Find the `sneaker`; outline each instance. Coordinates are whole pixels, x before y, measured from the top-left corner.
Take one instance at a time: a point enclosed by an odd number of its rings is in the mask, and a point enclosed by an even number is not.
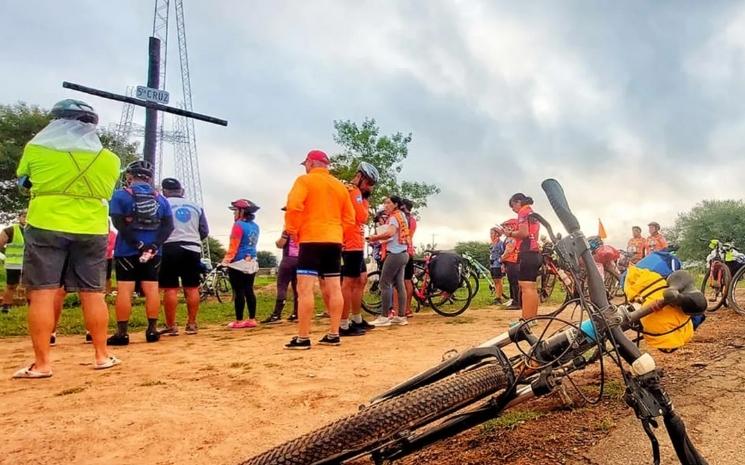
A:
[[[513,304],[513,299],[508,299],[505,303],[504,301],[504,305],[509,306]]]
[[[146,334],[146,342],[151,343],[153,343],[159,341],[160,337],[160,333],[156,330],[157,331],[150,332],[146,331],[145,336]]]
[[[321,345],[335,346],[339,346],[341,344],[340,337],[338,336],[331,336],[327,334],[318,342]]]
[[[198,327],[196,323],[190,324],[188,323],[185,328],[185,333],[188,335],[193,335],[198,333]]]
[[[409,308],[407,311],[406,309],[405,316],[406,318],[410,318],[414,316],[414,314]]]
[[[521,310],[522,308],[520,306],[514,305],[510,305],[505,308],[507,310]]]
[[[56,346],[56,332],[53,332],[50,337],[50,346]]]
[[[353,327],[366,331],[372,330],[376,327],[363,319],[360,323],[357,323],[353,321],[350,321],[350,328]]]
[[[297,321],[298,317],[297,314],[291,314],[287,319],[287,321],[293,322]]]
[[[501,298],[496,298],[493,300],[493,304],[496,305],[501,305],[503,302]]]
[[[365,330],[359,327],[355,326],[350,323],[349,327],[347,329],[341,328],[339,330],[339,335],[343,337],[361,336],[366,334]]]
[[[408,321],[406,317],[402,317],[396,316],[390,319],[390,324],[403,326],[408,324]]]
[[[179,330],[177,325],[175,325],[168,327],[167,325],[165,328],[158,330],[159,335],[174,336],[178,336],[179,334]]]
[[[293,337],[291,341],[284,345],[285,349],[292,350],[308,350],[312,347],[309,339],[301,341],[298,340],[298,337]]]
[[[107,339],[107,345],[112,346],[125,346],[129,344],[129,335],[127,334],[121,335],[115,334]],[[92,343],[92,338],[91,341]]]
[[[228,324],[227,327],[231,329],[240,329],[244,327],[243,325],[245,324],[243,320],[237,320]]]
[[[87,344],[91,344],[93,342],[92,335],[88,332],[86,331],[85,339],[85,343]]]
[[[267,318],[261,321],[261,324],[273,324],[280,323],[281,321],[281,317],[275,314],[272,314]]]
[[[391,324],[391,320],[381,315],[371,322],[369,323],[372,325],[376,327],[383,327],[390,326]]]

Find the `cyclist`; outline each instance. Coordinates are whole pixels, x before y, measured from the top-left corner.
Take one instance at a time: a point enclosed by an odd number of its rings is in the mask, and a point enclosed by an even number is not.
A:
[[[387,227],[381,232],[368,237],[368,242],[382,242],[382,251],[383,265],[380,275],[380,285],[382,301],[381,314],[371,324],[376,326],[405,325],[409,323],[405,315],[406,301],[406,293],[403,279],[405,266],[413,252],[407,220],[401,210],[402,202],[401,197],[392,196],[384,200],[384,208],[388,214]],[[398,293],[398,310],[395,314],[391,311],[393,307],[393,292],[394,284]]]
[[[236,320],[227,325],[230,329],[252,328],[256,327],[256,298],[253,287],[258,268],[257,257],[257,245],[260,231],[259,227],[254,221],[256,212],[261,208],[247,199],[239,199],[231,203],[230,208],[234,214],[234,224],[231,231],[229,248],[221,264],[228,267],[228,275],[233,292]],[[248,307],[249,319],[243,320],[244,312],[246,306]]]
[[[145,308],[148,324],[145,335],[148,343],[158,342],[160,336],[157,327],[160,306],[158,276],[161,264],[161,247],[173,230],[173,215],[169,202],[155,190],[151,183],[154,172],[153,164],[145,160],[138,160],[129,164],[125,171],[125,187],[115,192],[110,203],[110,213],[113,225],[118,231],[114,253],[117,282],[116,310],[117,330],[107,341],[108,345],[121,346],[129,344],[128,326],[132,308],[132,296],[135,291],[136,283],[140,283],[142,292],[145,297]]]
[[[411,308],[414,291],[413,279],[414,269],[414,257],[412,252],[404,270],[404,285],[407,293],[406,302],[406,308],[405,315],[407,318],[413,316],[412,308]],[[406,199],[402,199],[402,211],[405,215],[408,221],[409,230],[411,243],[414,244],[414,237],[417,227],[417,222],[413,210],[414,206],[413,201]],[[394,303],[394,307],[397,311],[396,303]],[[394,302],[398,301],[397,296]]]
[[[645,256],[658,251],[664,251],[668,246],[667,240],[665,238],[660,232],[661,228],[659,223],[655,222],[651,222],[648,226],[649,232],[649,236],[646,241]]]
[[[372,251],[371,254],[376,263],[378,270],[382,269],[382,255],[381,257],[382,245],[379,243],[369,243]],[[388,215],[384,209],[380,209],[376,214],[374,218],[374,223],[376,232],[387,224]]]
[[[505,273],[508,279],[510,294],[510,300],[506,308],[508,310],[521,310],[520,290],[518,282],[519,272],[519,265],[518,261],[519,255],[519,241],[510,235],[517,229],[517,220],[511,219],[502,223],[501,226],[506,237],[504,241],[504,251],[501,258]]]
[[[630,238],[627,244],[627,250],[632,256],[629,260],[631,264],[635,264],[639,261],[646,255],[645,251],[646,247],[646,240],[642,236],[642,231],[641,227],[637,226],[632,226],[632,238]]]
[[[29,329],[36,357],[33,364],[15,373],[15,378],[43,378],[52,376],[49,354],[50,337],[54,327],[55,301],[62,285],[69,292],[78,291],[86,325],[92,336],[95,355],[94,369],[111,368],[121,362],[107,352],[106,331],[108,312],[104,296],[105,256],[107,236],[108,200],[112,195],[119,174],[120,162],[116,155],[103,147],[96,131],[98,116],[90,105],[78,100],[66,99],[55,104],[51,111],[52,121],[26,145],[17,170],[20,188],[29,189],[31,195],[25,232],[24,271],[21,280],[28,292],[29,306]]]
[[[27,211],[23,209],[17,213],[18,222],[0,231],[0,248],[5,247],[6,288],[3,296],[2,313],[8,313],[11,306],[13,305],[18,285],[20,282],[23,265],[23,257],[25,245],[24,240]]]
[[[297,265],[299,249],[298,245],[289,235],[285,229],[282,233],[275,245],[282,250],[282,257],[278,268],[276,285],[277,289],[277,294],[274,311],[270,316],[261,322],[263,324],[268,324],[280,322],[286,299],[287,289],[291,283],[293,294],[293,311],[287,321],[296,321],[298,308],[297,279]],[[286,207],[281,210],[285,211]]]
[[[317,278],[322,278],[328,304],[327,309],[330,316],[330,325],[328,333],[320,340],[318,344],[336,346],[340,345],[339,326],[343,304],[340,282],[341,255],[343,239],[345,231],[355,227],[355,216],[354,209],[347,190],[343,183],[331,175],[328,169],[330,161],[327,155],[319,150],[311,150],[302,164],[307,173],[297,178],[288,195],[285,222],[286,229],[291,238],[299,242],[298,272],[298,335],[285,345],[285,349],[298,350],[306,350],[311,348],[309,336],[314,307],[313,285]]]
[[[356,174],[347,187],[350,199],[355,211],[355,228],[346,230],[344,234],[341,275],[342,279],[341,287],[343,298],[343,306],[340,323],[340,336],[357,336],[364,335],[366,329],[375,328],[362,318],[361,309],[362,298],[367,278],[367,272],[364,260],[365,233],[364,229],[369,217],[369,206],[368,199],[380,177],[377,169],[372,165],[366,162],[362,162],[358,165]]]
[[[494,304],[501,305],[503,302],[503,287],[502,282],[504,275],[502,268],[502,254],[504,254],[505,248],[505,243],[501,239],[501,231],[496,227],[492,227],[490,230],[490,268],[491,276],[494,281],[496,288],[496,295],[494,300]]]
[[[164,178],[161,183],[162,191],[172,209],[174,229],[163,246],[162,263],[159,278],[159,285],[163,292],[163,302],[166,324],[166,329],[160,333],[174,336],[178,335],[178,327],[176,323],[176,312],[178,301],[178,288],[182,285],[186,303],[187,315],[186,334],[196,334],[198,330],[196,319],[200,303],[199,286],[200,282],[202,242],[208,237],[209,229],[205,214],[201,206],[184,198],[184,190],[179,180],[172,178]]]
[[[523,319],[530,319],[537,315],[539,300],[536,285],[537,278],[542,261],[538,242],[540,223],[536,220],[531,218],[533,199],[521,193],[516,193],[509,199],[509,205],[517,215],[517,229],[510,232],[510,236],[520,240],[518,261],[520,265],[518,279],[521,294],[522,312]]]

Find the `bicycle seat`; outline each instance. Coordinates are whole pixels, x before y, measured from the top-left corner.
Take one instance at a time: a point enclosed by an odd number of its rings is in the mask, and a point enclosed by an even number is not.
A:
[[[665,292],[664,295],[669,304],[680,307],[686,314],[696,314],[703,313],[707,307],[707,302],[705,297],[701,291],[696,288],[693,277],[687,272],[682,270],[678,270],[669,275],[667,279],[668,288]]]

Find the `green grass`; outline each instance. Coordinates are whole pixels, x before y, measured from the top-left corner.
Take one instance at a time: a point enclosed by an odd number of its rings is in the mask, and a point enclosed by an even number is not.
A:
[[[481,426],[481,433],[489,433],[499,429],[511,429],[524,422],[534,420],[546,414],[544,413],[532,410],[513,410],[505,412],[502,416],[488,421]]]

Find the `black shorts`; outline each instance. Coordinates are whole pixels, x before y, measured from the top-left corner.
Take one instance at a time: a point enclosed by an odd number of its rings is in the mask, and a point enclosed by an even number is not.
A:
[[[341,261],[342,245],[337,243],[300,243],[299,249],[297,276],[339,277],[341,268]]]
[[[414,273],[414,257],[410,256],[408,261],[405,266],[404,271],[404,280],[412,280]]]
[[[200,283],[201,259],[201,253],[186,249],[180,245],[176,244],[165,244],[162,250],[162,260],[159,278],[159,288],[173,289],[182,286],[185,288],[198,288]]]
[[[539,252],[527,251],[521,251],[519,255],[519,268],[518,281],[531,282],[536,282],[542,262],[542,257]]]
[[[494,267],[490,268],[491,277],[494,279],[500,279],[504,277],[504,274],[501,267]]]
[[[364,255],[363,251],[343,251],[342,256],[341,277],[348,277],[357,278],[367,271],[364,260]]]
[[[144,263],[139,262],[139,256],[115,257],[115,266],[117,281],[122,282],[157,282],[161,263],[161,256],[157,255]]]
[[[19,284],[21,278],[22,270],[11,269],[9,270],[6,269],[6,284],[14,286]]]
[[[105,284],[107,235],[77,234],[40,229],[27,225],[25,236],[24,267],[22,275],[22,283],[29,290],[55,289],[63,286],[67,292],[102,292]]]

